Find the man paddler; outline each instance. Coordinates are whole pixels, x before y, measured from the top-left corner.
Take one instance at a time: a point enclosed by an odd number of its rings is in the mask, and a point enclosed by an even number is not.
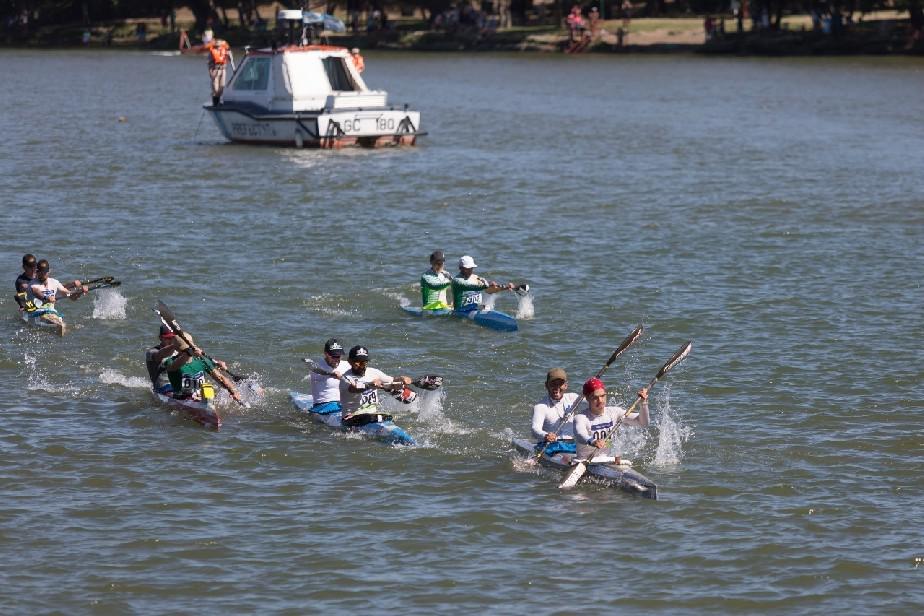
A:
[[[565,416],[577,401],[579,396],[575,393],[568,392],[568,379],[566,371],[561,368],[554,368],[548,371],[545,382],[546,396],[541,399],[533,408],[531,427],[533,436],[537,441],[537,447],[543,448],[544,452],[549,455],[560,452],[575,453],[575,445],[573,439],[573,414],[566,421]]]
[[[185,334],[173,336],[173,343],[164,349],[164,353],[176,351],[175,355],[167,359],[164,364],[173,393],[173,397],[179,399],[203,399],[202,386],[205,382],[206,374],[223,386],[235,401],[242,403],[242,397],[231,380],[219,371],[228,369],[224,362],[214,360],[204,355],[203,351],[196,346],[191,336]],[[190,343],[183,339],[184,335]]]
[[[466,313],[482,309],[483,300],[482,291],[489,293],[496,293],[501,291],[514,289],[513,282],[503,285],[496,282],[483,279],[474,274],[474,269],[478,267],[472,256],[466,255],[459,259],[459,273],[452,280],[452,289],[454,304],[454,310],[459,313]]]
[[[34,255],[27,253],[22,258],[22,267],[23,271],[17,278],[15,282],[16,300],[21,312],[26,311],[30,312],[35,310],[35,306],[30,300],[30,289],[31,283],[35,276],[37,261]]]
[[[341,411],[341,383],[340,378],[350,370],[350,364],[342,359],[343,347],[339,340],[335,338],[330,338],[324,344],[322,362],[316,362],[331,374],[322,374],[314,371],[310,372],[310,378],[313,402],[312,412],[322,414],[328,414]]]
[[[219,106],[225,83],[226,67],[229,60],[230,51],[230,47],[227,42],[221,39],[215,38],[206,43],[204,47],[208,52],[208,67],[211,86],[212,102],[213,106]]]
[[[340,400],[343,422],[362,414],[374,414],[378,412],[378,389],[401,389],[411,384],[412,380],[409,376],[400,376],[395,379],[381,371],[377,369],[368,367],[369,355],[368,348],[361,346],[355,346],[350,349],[348,356],[350,368],[343,376],[340,382]]]
[[[448,302],[448,294],[452,281],[451,275],[444,268],[445,256],[442,250],[436,250],[430,254],[430,268],[422,274],[420,281],[423,310],[445,310],[451,307]]]
[[[36,278],[29,282],[29,299],[37,309],[28,313],[30,319],[38,319],[55,325],[58,329],[58,333],[63,336],[66,332],[66,326],[61,315],[56,311],[56,304],[59,294],[75,301],[89,290],[77,279],[68,286],[61,283],[56,279],[50,276],[50,265],[47,260],[43,259],[36,263]]]
[[[618,406],[606,406],[607,394],[604,383],[598,378],[592,378],[584,383],[582,391],[588,403],[574,419],[574,434],[577,445],[577,456],[583,459],[593,456],[596,450],[603,450],[619,425],[645,427],[649,425],[649,409],[647,401],[648,393],[647,388],[641,389],[638,393],[641,403],[639,412],[626,415],[626,410]],[[616,463],[620,461],[617,455]]]

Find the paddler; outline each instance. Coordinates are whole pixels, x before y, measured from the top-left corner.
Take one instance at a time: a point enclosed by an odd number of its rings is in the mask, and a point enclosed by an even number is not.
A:
[[[229,57],[230,47],[226,41],[216,38],[205,43],[204,47],[208,52],[208,67],[211,86],[212,102],[213,106],[219,106],[225,83],[225,70]]]
[[[626,409],[616,406],[606,407],[607,395],[604,384],[599,378],[592,378],[584,383],[582,391],[588,403],[574,419],[574,434],[578,449],[577,453],[580,458],[587,458],[593,454],[593,448],[600,450],[605,448],[608,440],[619,425],[644,427],[649,425],[649,410],[647,400],[647,388],[642,389],[637,393],[641,400],[640,411],[625,415]],[[617,455],[616,462],[620,460]]]
[[[161,325],[159,332],[159,344],[147,350],[145,355],[146,365],[152,384],[153,389],[158,393],[165,395],[172,396],[173,390],[167,374],[167,361],[179,354],[174,342],[175,334],[167,325]]]
[[[420,281],[423,310],[443,310],[451,308],[448,302],[448,294],[452,281],[452,276],[444,269],[445,259],[444,251],[436,250],[430,254],[430,268],[422,274]]]
[[[548,455],[560,452],[575,453],[575,445],[573,439],[573,415],[566,421],[562,421],[568,412],[578,400],[578,394],[567,391],[568,387],[568,379],[566,371],[561,368],[554,368],[548,371],[545,383],[547,395],[543,398],[533,407],[532,422],[531,427],[533,436]]]
[[[346,372],[340,382],[340,402],[344,421],[361,414],[371,413],[378,413],[378,389],[398,390],[410,385],[412,381],[410,377],[402,375],[394,379],[390,376],[377,369],[368,367],[369,355],[368,348],[361,346],[355,346],[350,349],[348,356],[350,370]]]
[[[180,399],[202,399],[203,395],[202,387],[205,382],[205,375],[208,374],[226,389],[235,401],[242,402],[241,396],[231,380],[222,374],[219,370],[227,370],[227,365],[223,362],[206,357],[201,349],[196,346],[190,335],[184,334],[193,345],[188,344],[181,336],[175,336],[171,348],[175,348],[177,354],[166,361],[165,365],[167,373],[173,392],[173,397]]]
[[[332,376],[318,373],[314,371],[310,372],[310,379],[314,404],[310,412],[322,414],[328,414],[341,411],[341,379],[351,368],[350,364],[342,359],[343,347],[337,338],[330,338],[325,343],[323,353],[323,362],[316,362],[334,375]]]
[[[30,282],[29,291],[31,295],[30,299],[38,309],[28,314],[30,318],[37,318],[57,326],[59,334],[63,336],[66,332],[66,327],[62,317],[58,313],[55,306],[59,293],[75,301],[89,290],[77,280],[70,284],[71,288],[61,283],[57,279],[50,277],[50,265],[47,260],[43,259],[36,263],[36,278]]]
[[[455,312],[465,313],[482,309],[482,291],[489,293],[496,293],[501,291],[514,289],[513,283],[502,285],[494,281],[489,281],[475,275],[474,270],[477,266],[472,256],[466,255],[459,259],[459,274],[452,279],[452,289]]]
[[[20,311],[35,311],[35,306],[30,300],[30,288],[32,280],[35,278],[36,262],[36,257],[28,253],[22,257],[22,267],[23,271],[17,278],[15,282],[16,297],[16,301],[19,306]]]

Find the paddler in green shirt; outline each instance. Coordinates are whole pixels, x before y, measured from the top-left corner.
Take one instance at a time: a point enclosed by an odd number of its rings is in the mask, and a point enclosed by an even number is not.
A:
[[[429,257],[431,267],[421,277],[420,282],[422,298],[422,310],[445,310],[451,308],[448,302],[448,292],[452,279],[450,274],[444,268],[445,256],[442,250],[436,250]]]
[[[164,363],[173,392],[173,397],[180,399],[200,399],[206,373],[221,384],[230,394],[235,401],[242,402],[241,396],[232,382],[218,370],[228,368],[223,361],[215,361],[204,355],[203,351],[195,345],[191,337],[185,333],[192,345],[183,340],[181,336],[176,336],[173,346],[178,354],[168,359]]]
[[[502,285],[494,281],[489,281],[475,275],[474,270],[477,266],[471,256],[466,255],[459,259],[459,274],[452,279],[452,289],[455,311],[465,313],[481,309],[482,305],[482,291],[490,294],[514,289],[513,283]]]

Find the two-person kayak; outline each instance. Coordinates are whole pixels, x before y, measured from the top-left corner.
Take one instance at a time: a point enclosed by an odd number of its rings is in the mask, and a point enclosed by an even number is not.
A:
[[[493,310],[477,310],[466,312],[458,312],[451,309],[424,310],[420,307],[402,306],[403,310],[409,314],[419,317],[440,317],[453,316],[471,321],[478,325],[497,331],[513,332],[518,330],[517,320],[512,316],[502,312]]]
[[[367,438],[393,445],[416,445],[416,441],[411,435],[395,424],[391,416],[384,413],[376,413],[364,418],[362,422],[352,425],[344,425],[341,412],[323,413],[311,412],[314,405],[313,398],[310,394],[289,391],[290,399],[297,410],[310,417],[312,421],[342,432],[359,434]]]
[[[649,499],[657,499],[657,485],[649,479],[634,469],[625,461],[621,464],[615,464],[612,457],[598,456],[599,463],[589,463],[583,481],[594,481]],[[540,465],[560,471],[570,471],[575,465],[575,454],[558,452],[551,455],[544,453],[537,459]],[[511,443],[518,453],[526,457],[535,459],[540,450],[534,441],[527,439],[518,438],[512,439]]]

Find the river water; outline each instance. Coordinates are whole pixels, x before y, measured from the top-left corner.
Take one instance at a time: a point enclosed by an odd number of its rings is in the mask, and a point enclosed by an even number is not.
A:
[[[64,339],[20,327],[11,293],[3,294],[0,324],[0,609],[4,613],[303,613],[334,612],[567,614],[581,612],[912,613],[924,603],[924,431],[924,291],[924,66],[919,59],[745,59],[368,53],[366,81],[421,110],[428,135],[416,149],[323,152],[227,145],[200,108],[208,97],[205,60],[137,52],[3,51],[0,256],[11,284],[24,251],[48,258],[60,279],[115,274],[123,286],[63,307],[72,330]],[[616,403],[626,403],[684,341],[694,339],[694,353],[652,390],[652,427],[625,431],[619,447],[660,489],[658,502],[591,485],[560,493],[558,476],[516,460],[508,441],[527,434],[531,405],[542,396],[545,370],[563,365],[577,390],[638,322],[647,333],[604,377]],[[301,356],[317,356],[327,336],[370,347],[374,365],[391,374],[442,374],[444,391],[393,411],[421,446],[401,449],[331,433],[294,415],[286,392],[308,388]],[[221,431],[207,431],[154,403],[147,390],[142,352],[157,341],[156,299],[167,302],[201,346],[266,388],[249,411],[226,403]],[[484,276],[531,284],[532,297],[497,296],[496,308],[524,316],[518,333],[497,334],[460,321],[413,320],[398,305],[420,303],[415,283],[435,248],[474,256]]]

